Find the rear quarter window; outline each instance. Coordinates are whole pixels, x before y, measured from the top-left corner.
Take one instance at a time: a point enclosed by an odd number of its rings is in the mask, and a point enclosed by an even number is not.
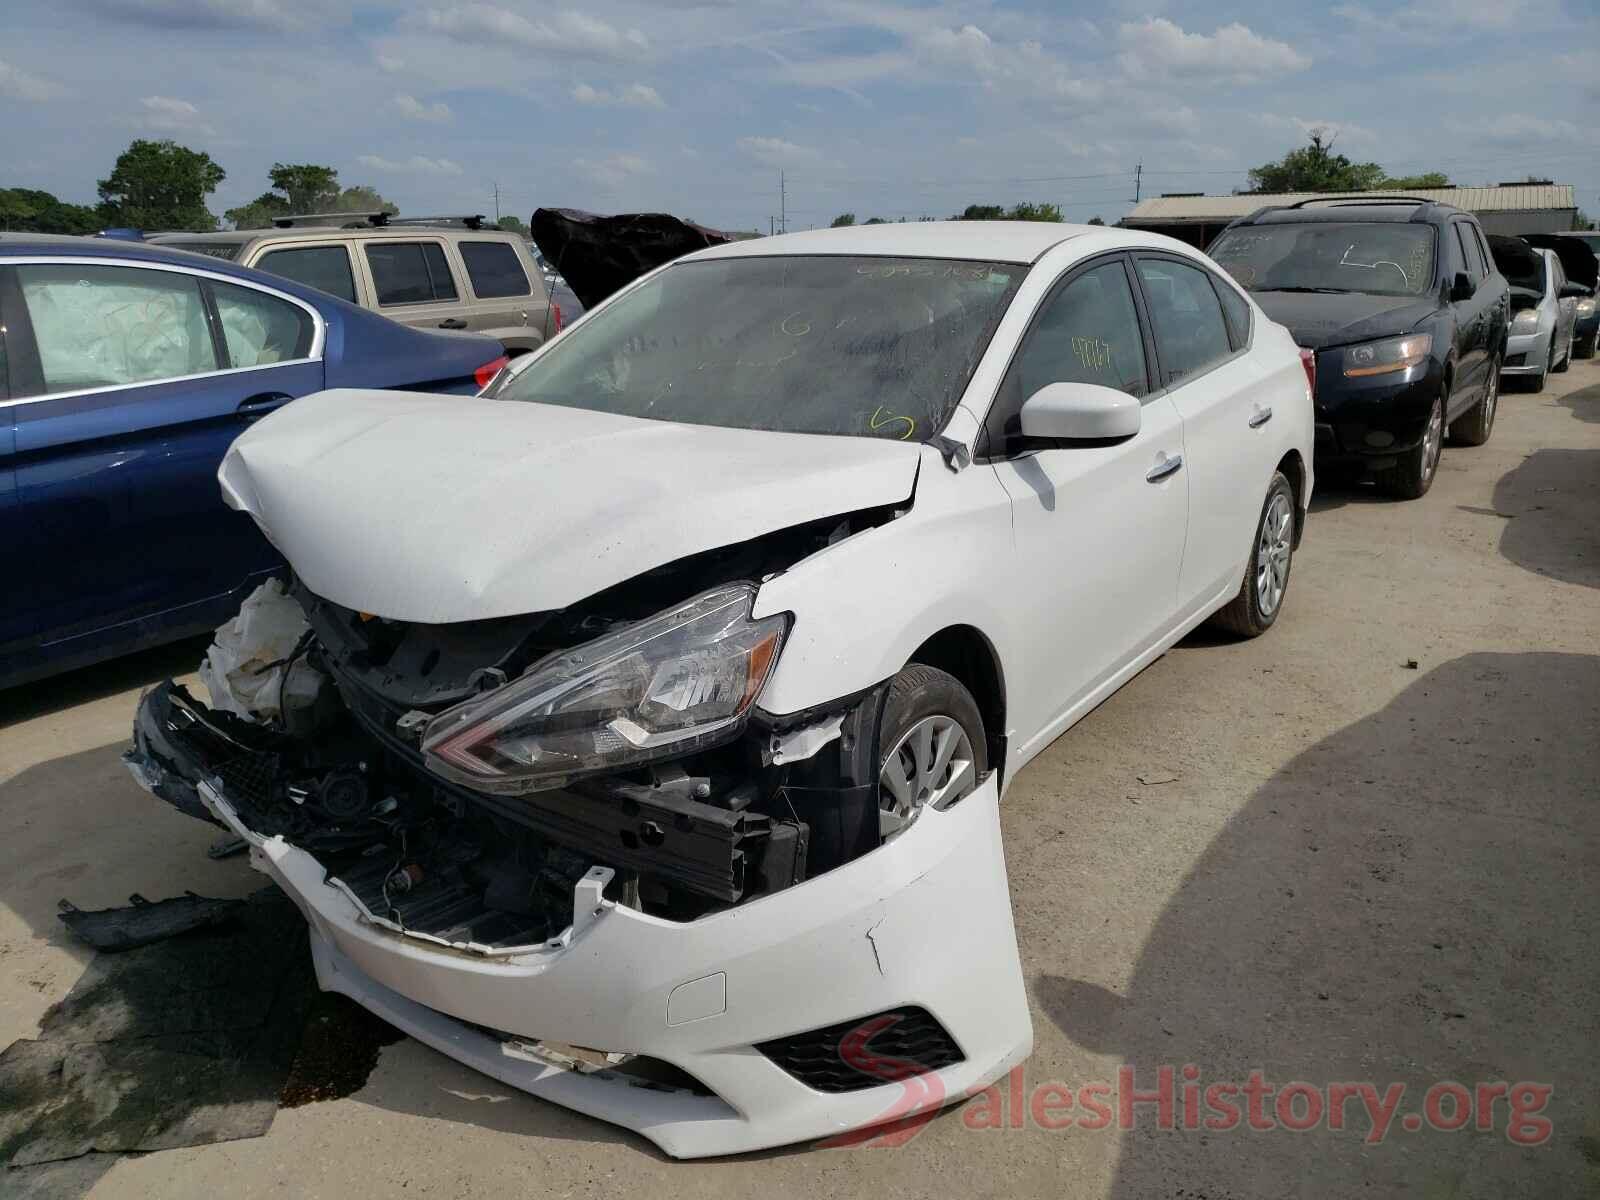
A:
[[[474,294],[481,299],[530,295],[531,287],[519,256],[513,246],[503,241],[474,241],[462,240],[458,245]]]

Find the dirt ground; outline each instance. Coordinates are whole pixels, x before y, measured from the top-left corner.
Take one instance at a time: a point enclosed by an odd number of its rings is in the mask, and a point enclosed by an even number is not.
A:
[[[1600,364],[1579,361],[1542,395],[1508,393],[1489,446],[1446,449],[1435,488],[1420,503],[1390,503],[1352,486],[1320,488],[1281,622],[1267,637],[1244,645],[1197,634],[1168,654],[1056,743],[1014,782],[1002,811],[1012,890],[1037,1039],[1020,1088],[1114,1080],[1125,1062],[1148,1089],[1162,1064],[1198,1066],[1201,1086],[1262,1071],[1268,1081],[1407,1083],[1399,1114],[1416,1114],[1431,1083],[1502,1081],[1549,1084],[1547,1141],[1527,1147],[1508,1140],[1503,1100],[1492,1130],[1407,1130],[1398,1114],[1385,1140],[1372,1146],[1354,1104],[1344,1131],[1162,1131],[1149,1104],[1132,1130],[1009,1128],[969,1129],[973,1105],[946,1111],[901,1148],[793,1149],[723,1161],[672,1164],[640,1138],[508,1090],[406,1039],[385,1048],[366,1084],[350,1097],[282,1110],[265,1138],[120,1158],[104,1155],[4,1175],[0,1194],[137,1197],[306,1196],[907,1196],[928,1194],[1250,1200],[1296,1196],[1600,1196],[1600,958],[1594,934],[1600,914]],[[191,643],[0,695],[0,1046],[35,1033],[40,1016],[73,985],[87,962],[53,917],[61,896],[87,908],[122,902],[129,893],[243,895],[260,882],[241,861],[205,858],[213,833],[141,794],[118,762],[139,686],[195,663],[203,647]]]

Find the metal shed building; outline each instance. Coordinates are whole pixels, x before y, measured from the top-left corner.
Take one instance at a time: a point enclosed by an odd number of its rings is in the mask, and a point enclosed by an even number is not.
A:
[[[1167,195],[1142,201],[1119,224],[1176,238],[1203,249],[1229,223],[1262,207],[1284,205],[1324,195],[1341,199],[1412,197],[1450,204],[1477,215],[1486,232],[1497,234],[1553,233],[1573,229],[1577,208],[1574,186],[1551,184],[1515,184],[1492,187],[1473,187],[1329,194],[1323,193],[1259,194],[1218,196],[1196,195]]]

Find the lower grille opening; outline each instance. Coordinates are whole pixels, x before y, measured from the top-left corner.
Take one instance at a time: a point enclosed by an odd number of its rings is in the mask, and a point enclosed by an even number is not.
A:
[[[821,1092],[840,1093],[866,1089],[958,1064],[965,1058],[949,1032],[922,1007],[907,1006],[762,1043],[755,1046],[762,1054],[807,1086]]]

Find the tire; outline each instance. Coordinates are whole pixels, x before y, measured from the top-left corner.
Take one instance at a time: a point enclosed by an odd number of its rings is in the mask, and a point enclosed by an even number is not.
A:
[[[1600,330],[1598,330],[1579,344],[1575,353],[1577,358],[1586,360],[1594,358],[1600,346]]]
[[[1480,446],[1486,443],[1491,435],[1497,408],[1500,385],[1500,361],[1497,356],[1490,364],[1489,379],[1484,397],[1471,409],[1450,425],[1451,442],[1467,446]]]
[[[1530,379],[1530,391],[1535,394],[1543,392],[1546,386],[1549,374],[1553,371],[1555,346],[1553,333],[1549,351],[1544,369],[1537,375]]]
[[[988,772],[987,747],[981,713],[972,695],[960,681],[943,671],[921,664],[910,664],[892,679],[879,722],[879,793],[881,833],[886,840],[907,827],[926,804],[943,809],[971,792]],[[925,770],[936,765],[946,730],[958,729],[957,740],[940,775]],[[923,744],[917,731],[926,726],[931,737]],[[932,762],[924,751],[933,753]]]
[[[1239,593],[1230,603],[1212,616],[1212,624],[1245,638],[1258,637],[1274,624],[1282,610],[1291,572],[1294,543],[1295,501],[1292,486],[1282,472],[1276,472],[1269,486],[1255,530],[1251,553]]]
[[[1392,497],[1409,500],[1421,498],[1431,488],[1442,452],[1443,434],[1443,414],[1446,410],[1445,397],[1441,395],[1435,399],[1423,437],[1415,448],[1405,454],[1395,466],[1376,473],[1376,479],[1380,488]]]

